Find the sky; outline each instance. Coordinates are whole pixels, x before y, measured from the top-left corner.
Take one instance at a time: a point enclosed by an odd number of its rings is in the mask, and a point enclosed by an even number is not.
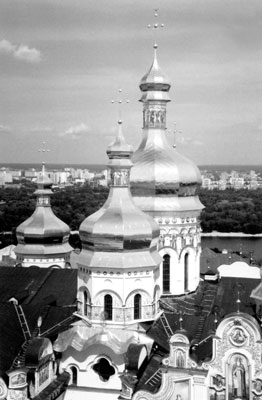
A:
[[[167,107],[167,137],[171,144],[176,136],[177,150],[199,165],[212,164],[262,164],[262,0],[254,0],[110,0],[0,0],[0,163],[33,163],[45,161],[49,163],[80,164],[107,163],[106,148],[112,141],[117,130],[118,110],[112,99],[117,99],[118,89],[122,89],[123,104],[122,109],[123,129],[126,139],[135,149],[139,146],[142,136],[142,104],[138,101],[140,97],[139,82],[152,63],[154,34],[147,26],[156,22],[153,7],[158,8],[158,22],[164,24],[164,29],[155,30],[158,47],[158,60],[161,68],[171,81],[170,102]],[[37,151],[42,148],[51,150],[45,153]]]

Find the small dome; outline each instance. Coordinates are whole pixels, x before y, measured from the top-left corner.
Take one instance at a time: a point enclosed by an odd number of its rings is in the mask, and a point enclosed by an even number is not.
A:
[[[25,221],[20,224],[16,229],[16,233],[18,244],[15,250],[16,254],[33,255],[63,254],[71,251],[72,249],[68,242],[68,238],[70,233],[70,227],[58,218],[53,212],[50,203],[52,181],[47,176],[43,165],[42,171],[37,181],[38,187],[34,194],[37,196],[36,208],[33,214]]]
[[[169,90],[171,85],[170,84],[168,77],[163,73],[159,65],[157,58],[157,52],[156,54],[157,45],[155,45],[154,48],[155,49],[153,62],[148,72],[145,74],[141,80],[140,84],[140,88],[142,92],[150,90],[158,90],[167,91]]]
[[[112,143],[108,146],[107,150],[107,154],[109,158],[109,159],[116,158],[130,158],[130,157],[133,153],[133,148],[131,145],[127,144],[124,138],[122,131],[122,122],[120,119],[118,122],[118,134]]]
[[[41,240],[45,238],[61,238],[66,235],[69,235],[70,231],[69,226],[57,217],[56,217],[51,208],[43,207],[37,207],[32,216],[18,226],[16,231],[17,235],[24,237],[24,241],[26,242],[34,238],[37,242],[37,238]]]
[[[42,170],[39,175],[36,181],[37,185],[39,189],[51,188],[53,183],[46,173],[45,168],[45,163],[42,163]]]

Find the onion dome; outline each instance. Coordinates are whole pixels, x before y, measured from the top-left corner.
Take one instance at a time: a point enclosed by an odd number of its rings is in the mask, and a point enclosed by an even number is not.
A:
[[[122,122],[119,120],[117,137],[107,150],[109,161],[108,166],[110,170],[110,189],[108,198],[102,208],[84,220],[80,227],[80,237],[82,241],[82,254],[89,253],[89,259],[84,259],[88,266],[117,268],[121,267],[126,268],[136,266],[150,266],[159,264],[160,260],[157,250],[157,244],[159,233],[158,225],[148,216],[141,211],[134,203],[130,193],[129,184],[130,169],[132,165],[131,156],[133,152],[131,147],[126,143],[122,133]]]
[[[43,167],[37,182],[37,189],[34,194],[36,195],[36,208],[32,216],[18,226],[16,230],[16,233],[18,244],[15,250],[17,255],[26,256],[34,255],[40,257],[51,255],[59,255],[66,254],[72,251],[72,249],[68,242],[70,230],[67,224],[66,224],[54,215],[50,203],[50,197],[52,194],[51,185],[52,187],[52,181],[48,177],[45,171],[45,167],[43,162]]]
[[[170,101],[168,93],[171,85],[168,78],[162,71],[159,65],[157,58],[157,46],[155,43],[154,48],[154,57],[153,62],[148,72],[142,77],[140,84],[140,88],[142,92],[142,97],[139,101],[144,101],[149,99],[151,97],[152,100],[155,99]]]
[[[170,101],[169,94],[170,85],[169,81],[160,69],[157,59],[157,47],[155,44],[154,49],[154,58],[153,63],[149,71],[142,79],[140,85],[142,96],[140,100],[143,104],[143,139],[133,158],[134,165],[131,172],[131,192],[135,198],[135,202],[145,211],[152,211],[196,209],[201,209],[203,208],[196,194],[198,189],[201,184],[201,176],[198,167],[190,160],[178,153],[176,149],[171,147],[166,138],[166,104]],[[182,201],[181,198],[187,198]]]

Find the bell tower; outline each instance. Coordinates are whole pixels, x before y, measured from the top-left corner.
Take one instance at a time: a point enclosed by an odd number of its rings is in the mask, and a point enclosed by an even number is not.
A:
[[[182,155],[168,143],[166,136],[166,112],[167,104],[170,100],[169,93],[171,85],[167,77],[160,68],[157,56],[158,46],[155,42],[153,62],[149,70],[140,82],[140,89],[142,93],[140,100],[143,105],[143,137],[140,145],[133,155],[133,161],[134,165],[131,172],[131,192],[135,202],[144,212],[153,217],[160,227],[160,236],[158,246],[162,261],[160,272],[161,295],[178,295],[195,290],[198,286],[200,270],[200,254],[201,250],[200,241],[200,216],[203,206],[199,200],[197,193],[201,183],[200,171],[194,163]],[[157,28],[162,25],[155,23],[152,27]],[[158,18],[158,13],[155,9],[155,17]]]

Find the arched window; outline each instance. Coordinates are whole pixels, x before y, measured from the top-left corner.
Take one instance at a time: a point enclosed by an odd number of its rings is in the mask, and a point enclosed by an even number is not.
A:
[[[141,317],[141,296],[140,294],[136,294],[134,297],[134,319],[140,319]]]
[[[188,282],[189,284],[188,280],[189,266],[189,255],[190,254],[186,253],[184,259],[184,290],[187,291],[188,289]]]
[[[108,320],[112,320],[113,309],[112,304],[113,306],[112,296],[108,294],[104,296],[104,309],[105,319]]]
[[[170,291],[170,256],[166,254],[163,258],[163,293],[169,293]]]
[[[184,354],[182,350],[177,350],[176,355],[176,365],[177,367],[182,368],[184,367]]]
[[[71,372],[71,379],[70,383],[73,385],[77,385],[77,372],[78,372],[76,367],[74,366],[73,366],[70,368]]]
[[[86,289],[84,292],[84,315],[87,316],[88,310],[88,295]]]

